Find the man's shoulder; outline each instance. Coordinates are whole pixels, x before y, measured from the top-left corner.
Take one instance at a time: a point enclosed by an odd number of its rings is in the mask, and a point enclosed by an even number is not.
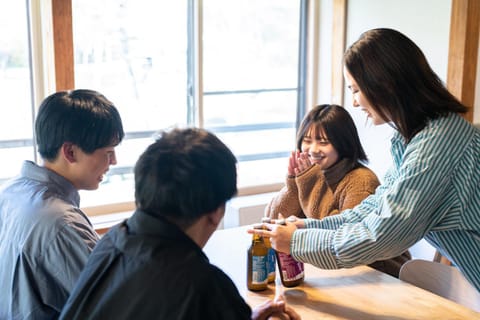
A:
[[[131,239],[127,239],[125,226],[121,224],[114,227],[101,239],[90,256],[89,260],[63,313],[69,315],[83,308],[85,310],[97,303],[99,297],[108,298],[106,303],[97,307],[103,311],[109,310],[109,314],[116,314],[120,309],[123,313],[126,305],[140,317],[144,315],[171,318],[173,314],[184,313],[188,317],[196,312],[201,312],[196,308],[203,308],[203,313],[213,309],[209,304],[214,305],[217,311],[218,307],[227,310],[229,315],[240,312],[237,308],[243,308],[243,313],[248,314],[249,309],[244,303],[236,288],[225,273],[210,263],[206,257],[202,254],[200,249],[196,250],[189,244],[181,241],[173,242],[169,239],[165,241],[152,239],[152,236],[133,234]],[[150,301],[151,291],[137,289],[148,287],[157,288],[156,297],[158,301],[168,301],[167,305]],[[133,296],[127,299],[123,293],[127,291],[135,292]],[[97,285],[103,283],[113,284],[108,287]],[[228,320],[233,317],[223,317]]]
[[[38,245],[48,243],[55,238],[59,231],[72,221],[80,220],[81,217],[72,218],[72,212],[76,211],[74,206],[50,193],[47,186],[39,184],[38,182],[23,178],[10,180],[0,193],[0,215],[4,220],[5,228],[9,229],[11,233],[18,235],[15,237],[23,243],[16,244],[26,248],[34,246],[38,249]]]
[[[8,199],[12,198],[17,199],[25,198],[24,199],[34,193],[45,190],[45,186],[40,186],[38,181],[22,176],[16,176],[4,182],[0,187],[0,199]]]
[[[155,249],[153,253],[154,258],[150,260],[155,269],[159,270],[163,267],[163,271],[156,273],[157,277],[164,278],[164,273],[181,274],[185,281],[183,284],[185,284],[189,287],[198,287],[211,286],[212,282],[217,282],[223,278],[228,278],[224,272],[209,262],[208,258],[204,254],[200,249],[192,248],[191,244],[186,244],[182,243],[177,245],[172,245],[168,248],[158,251]],[[165,265],[165,259],[169,259],[169,263]],[[174,276],[172,280],[177,279]],[[195,269],[195,273],[191,271]]]
[[[58,247],[65,246],[72,246],[71,250],[91,251],[98,240],[98,236],[89,222],[80,209],[76,208],[62,200],[51,198],[49,203],[45,203],[43,207],[39,209],[38,216],[31,229],[30,233],[23,246],[23,250],[25,254],[29,254],[38,258],[44,255],[47,251],[51,253]]]

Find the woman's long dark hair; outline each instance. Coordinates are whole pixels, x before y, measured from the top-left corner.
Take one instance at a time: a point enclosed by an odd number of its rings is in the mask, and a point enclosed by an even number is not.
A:
[[[407,142],[427,124],[428,120],[443,116],[451,112],[458,113],[464,113],[469,109],[465,106],[448,91],[441,80],[430,67],[424,55],[417,45],[403,34],[395,30],[383,28],[369,30],[362,34],[358,40],[349,47],[344,56],[344,65],[357,84],[360,90],[370,103],[372,108],[387,122],[391,121]]]

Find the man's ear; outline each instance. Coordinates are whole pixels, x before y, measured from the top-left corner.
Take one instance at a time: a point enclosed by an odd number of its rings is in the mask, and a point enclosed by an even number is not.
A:
[[[209,214],[209,218],[210,222],[214,224],[216,227],[219,224],[224,216],[225,210],[225,203],[219,207],[214,211]]]
[[[68,163],[72,163],[76,162],[76,146],[72,143],[68,142],[64,142],[60,149],[60,154]]]

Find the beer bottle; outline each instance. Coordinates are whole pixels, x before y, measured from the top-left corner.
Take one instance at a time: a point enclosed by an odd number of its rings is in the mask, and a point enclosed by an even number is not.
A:
[[[271,283],[275,281],[276,274],[275,270],[276,260],[276,255],[275,251],[271,246],[270,239],[267,237],[265,237],[264,240],[266,246],[267,246],[268,250],[267,263],[267,267],[268,283]],[[271,218],[267,217],[263,217],[261,221],[263,222],[261,223],[271,223]]]
[[[288,254],[276,251],[277,261],[279,269],[279,273],[283,284],[286,287],[293,287],[298,285],[303,282],[304,278],[304,264],[295,260],[290,254]],[[285,225],[285,219],[279,219],[275,222],[278,224]]]
[[[267,289],[268,284],[267,267],[267,263],[268,249],[265,244],[263,238],[259,235],[253,234],[251,244],[247,252],[247,288],[252,291],[259,291]],[[263,228],[262,224],[258,224],[253,226],[254,229],[261,229]]]

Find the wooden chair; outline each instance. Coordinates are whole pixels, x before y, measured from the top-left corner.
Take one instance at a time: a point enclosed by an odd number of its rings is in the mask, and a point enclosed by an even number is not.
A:
[[[449,299],[476,311],[480,311],[480,292],[475,289],[464,277],[457,268],[445,264],[419,259],[415,259],[405,263],[400,270],[399,278],[404,281],[448,299]]]

